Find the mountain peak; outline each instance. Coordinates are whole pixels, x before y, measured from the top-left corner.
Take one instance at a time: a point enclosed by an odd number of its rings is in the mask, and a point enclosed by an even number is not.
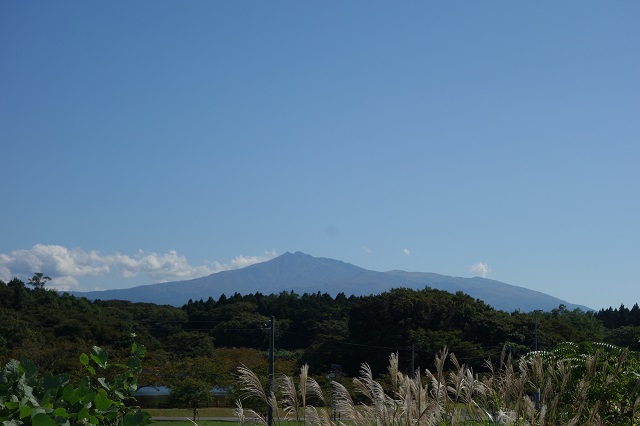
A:
[[[288,251],[283,254],[279,256],[278,256],[274,259],[281,258],[295,258],[310,257],[314,257],[301,251],[291,252]]]
[[[181,306],[191,300],[218,298],[223,294],[230,296],[235,293],[248,294],[260,293],[269,294],[292,291],[299,294],[321,292],[333,295],[340,293],[348,295],[363,296],[382,293],[393,288],[405,287],[420,290],[428,287],[453,292],[462,291],[498,309],[510,312],[516,310],[527,312],[537,309],[549,311],[563,304],[569,309],[578,308],[589,310],[585,307],[572,304],[546,294],[496,281],[477,277],[471,278],[452,277],[431,273],[397,271],[381,272],[368,270],[342,261],[314,256],[298,251],[285,253],[271,260],[235,270],[231,270],[191,280],[148,285],[119,290],[111,290],[74,294],[92,299],[121,299],[136,302],[147,302]]]

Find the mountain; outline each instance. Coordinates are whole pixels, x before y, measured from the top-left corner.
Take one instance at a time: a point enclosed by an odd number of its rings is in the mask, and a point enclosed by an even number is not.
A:
[[[86,292],[73,292],[75,296],[105,300],[115,299],[181,306],[190,299],[195,300],[213,298],[217,300],[222,294],[229,296],[237,292],[241,294],[252,294],[257,292],[268,294],[292,291],[299,294],[320,292],[334,295],[341,293],[358,296],[376,294],[398,287],[422,289],[426,286],[455,293],[461,291],[498,309],[509,312],[516,310],[527,312],[539,309],[547,312],[563,304],[569,309],[579,308],[586,311],[590,308],[573,304],[543,293],[493,280],[478,277],[470,278],[453,277],[431,273],[396,271],[382,272],[372,271],[334,259],[314,257],[300,252],[292,253],[288,252],[267,262],[256,264],[240,269],[220,272],[196,279],[139,286],[133,288]]]

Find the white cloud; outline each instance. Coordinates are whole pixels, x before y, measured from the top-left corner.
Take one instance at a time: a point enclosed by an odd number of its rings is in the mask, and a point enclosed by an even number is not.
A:
[[[404,255],[409,256],[411,255],[411,253],[409,249],[405,248],[403,250]]]
[[[492,272],[488,265],[488,264],[481,262],[477,262],[477,263],[471,266],[470,271],[481,277],[486,278]]]
[[[35,272],[41,272],[52,277],[73,276],[100,276],[109,273],[109,265],[105,263],[96,251],[87,252],[77,249],[70,249],[57,245],[49,245],[37,244],[28,250],[16,250],[9,253],[0,255],[0,273],[10,279],[14,276],[30,276]]]
[[[225,270],[230,270],[243,268],[254,264],[261,263],[275,258],[277,254],[275,250],[265,251],[265,254],[262,256],[248,256],[240,255],[231,260],[231,262],[226,264],[222,264],[218,262],[214,262],[213,265],[215,269],[214,273]]]
[[[0,266],[0,280],[7,282],[11,280],[12,278],[11,272],[9,268],[5,266]],[[1,258],[0,260],[1,262]]]
[[[363,249],[366,254],[372,254],[373,252],[369,247],[365,246],[364,245]]]
[[[173,250],[166,253],[146,252],[142,250],[133,255],[119,253],[104,255],[96,251],[85,251],[81,249],[69,249],[62,246],[37,244],[27,250],[15,250],[6,254],[0,253],[0,280],[7,281],[17,277],[25,281],[36,272],[41,272],[53,278],[47,286],[60,290],[80,290],[79,277],[100,277],[116,272],[121,278],[133,278],[141,275],[150,278],[156,282],[191,279],[208,275],[224,270],[237,269],[274,258],[277,254],[274,250],[265,252],[263,256],[249,256],[239,255],[226,264],[215,262],[204,265],[190,265],[186,257]]]
[[[88,252],[78,249],[68,249],[62,246],[56,245],[48,245],[36,244],[30,251],[28,256],[37,259],[36,263],[44,271],[55,273],[64,276],[99,276],[104,275],[110,271],[109,266],[97,252],[93,251]]]
[[[47,286],[55,289],[61,291],[81,291],[81,289],[78,281],[75,277],[71,276],[62,276],[60,277],[52,278],[52,279]]]
[[[141,274],[151,278],[159,282],[175,280],[184,280],[208,275],[214,272],[208,266],[193,266],[189,264],[187,258],[179,255],[176,251],[172,250],[167,253],[163,254],[152,252],[146,252],[141,250],[133,256],[118,253],[104,257],[105,262],[115,267],[122,278],[131,278]]]

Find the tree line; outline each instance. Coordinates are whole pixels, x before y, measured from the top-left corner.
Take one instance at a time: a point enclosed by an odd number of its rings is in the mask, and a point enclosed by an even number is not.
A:
[[[636,350],[640,349],[640,309],[636,303],[631,309],[622,306],[594,312],[568,309],[562,305],[549,312],[507,312],[499,311],[461,292],[455,294],[429,288],[418,290],[401,288],[371,296],[349,296],[343,293],[334,296],[324,293],[235,294],[214,299],[190,301],[182,307],[122,301],[91,301],[44,288],[47,277],[37,274],[26,284],[18,279],[0,283],[0,360],[3,366],[9,359],[27,356],[43,371],[80,373],[76,367],[79,354],[95,345],[107,348],[113,356],[127,357],[133,336],[149,350],[141,380],[149,384],[171,384],[175,386],[197,387],[205,384],[231,386],[234,369],[241,364],[266,373],[266,352],[268,348],[268,321],[273,316],[276,322],[276,363],[278,371],[290,375],[303,364],[308,364],[311,372],[323,376],[331,372],[353,377],[358,373],[361,363],[366,362],[376,371],[384,371],[390,353],[400,353],[402,371],[431,364],[436,354],[446,345],[460,361],[478,370],[484,368],[486,360],[495,360],[504,349],[514,356],[523,355],[533,349],[536,340],[540,349],[551,348],[563,342],[605,342]]]

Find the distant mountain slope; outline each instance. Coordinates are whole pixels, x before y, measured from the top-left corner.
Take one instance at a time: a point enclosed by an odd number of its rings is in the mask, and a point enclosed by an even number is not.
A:
[[[580,308],[587,311],[589,308],[572,304],[543,293],[485,278],[459,278],[430,273],[396,271],[382,272],[372,271],[344,262],[327,258],[318,258],[299,252],[285,254],[266,262],[231,271],[224,271],[196,279],[155,284],[123,289],[87,292],[75,292],[75,296],[106,300],[115,299],[181,306],[191,299],[195,300],[213,298],[217,300],[222,294],[229,296],[235,293],[246,294],[260,293],[267,294],[293,291],[299,294],[320,292],[334,295],[341,292],[356,296],[378,294],[393,288],[403,287],[422,290],[425,286],[451,292],[462,291],[498,309],[510,312],[518,309],[525,312],[537,309],[548,311],[564,303],[569,309]]]
[[[544,293],[494,280],[479,277],[467,278],[454,277],[430,273],[391,271],[387,274],[400,276],[411,282],[410,288],[422,288],[426,285],[432,288],[452,292],[461,291],[492,306],[496,309],[511,312],[518,309],[524,312],[528,312],[539,309],[545,311],[549,311],[563,304],[569,309],[579,308],[586,311],[591,309],[587,307],[573,304]]]

